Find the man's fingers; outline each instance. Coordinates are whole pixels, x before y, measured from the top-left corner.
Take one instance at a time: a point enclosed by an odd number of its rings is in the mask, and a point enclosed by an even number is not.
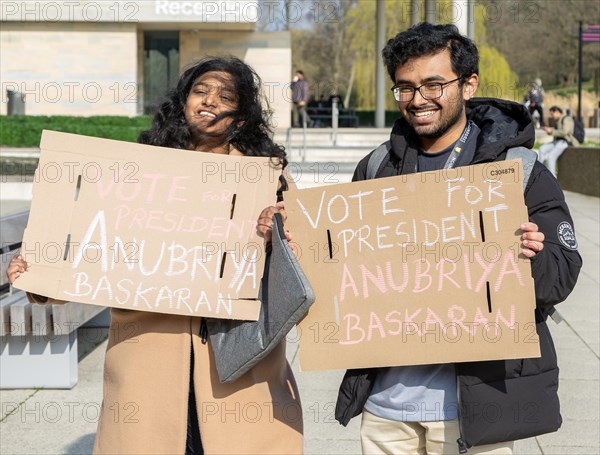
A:
[[[531,222],[527,222],[522,224],[521,223],[520,229],[525,232],[537,232],[540,230],[539,229],[536,223]]]
[[[522,242],[523,246],[535,252],[539,252],[543,250],[543,242],[533,241],[529,240],[525,240]]]
[[[538,253],[542,251],[544,247],[543,240],[543,234],[542,238],[539,242],[538,240],[524,239],[522,241],[522,247],[521,251],[526,257],[531,258],[535,256]]]
[[[545,239],[545,235],[541,232],[537,231],[529,231],[523,233],[521,237],[523,246],[535,252],[540,252],[544,247],[543,243]],[[535,228],[538,227],[534,224]]]
[[[535,252],[529,249],[523,249],[522,248],[521,253],[528,258],[531,258],[535,256],[536,254]]]
[[[521,224],[520,228],[523,232],[521,236],[522,246],[521,253],[528,258],[532,258],[538,253],[543,250],[545,237],[544,233],[539,231],[538,225],[532,222],[528,222]]]

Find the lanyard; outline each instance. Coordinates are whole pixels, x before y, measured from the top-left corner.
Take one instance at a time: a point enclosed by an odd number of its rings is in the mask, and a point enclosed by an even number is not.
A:
[[[443,169],[450,169],[456,167],[470,164],[472,162],[475,152],[477,144],[477,137],[479,136],[480,130],[476,124],[471,121],[468,121],[461,135],[455,144],[454,144]],[[418,161],[415,165],[415,172],[418,172]]]
[[[457,142],[455,143],[449,156],[444,166],[444,169],[450,169],[462,165],[469,164],[473,159],[476,147],[477,138],[481,130],[470,120],[469,120]]]

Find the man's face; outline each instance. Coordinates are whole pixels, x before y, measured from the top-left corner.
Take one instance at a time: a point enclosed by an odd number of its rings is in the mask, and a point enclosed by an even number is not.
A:
[[[399,101],[398,105],[402,115],[419,136],[423,147],[427,150],[438,151],[448,146],[459,137],[466,123],[465,102],[471,98],[477,86],[478,80],[476,75],[469,76],[461,87],[460,81],[451,82],[443,87],[442,95],[435,99],[425,99],[417,89],[411,101]],[[454,73],[451,66],[450,54],[447,49],[436,54],[425,56],[410,60],[402,66],[398,66],[395,73],[395,86],[408,86],[416,88],[423,84],[436,82],[443,83],[456,79],[460,76]],[[429,150],[432,146],[436,150]]]
[[[555,110],[556,111],[551,111],[551,114],[555,121],[559,120],[561,113],[559,111]]]

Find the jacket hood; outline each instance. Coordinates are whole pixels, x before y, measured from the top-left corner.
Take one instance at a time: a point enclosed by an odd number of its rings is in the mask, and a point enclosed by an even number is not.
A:
[[[474,98],[466,103],[467,118],[475,123],[480,128],[481,132],[478,138],[477,149],[472,163],[492,161],[505,153],[508,148],[519,146],[532,148],[535,141],[535,130],[530,115],[523,105],[511,101],[489,98]],[[400,168],[416,163],[416,157],[418,146],[417,138],[413,130],[404,119],[400,118],[395,123],[392,129],[391,136],[392,149],[397,158]]]
[[[509,148],[520,146],[532,148],[535,141],[535,132],[534,125],[528,112],[524,106],[518,103],[505,100],[486,98],[474,98],[467,103],[467,118],[475,123],[481,130],[478,140],[478,146],[474,161],[477,162],[494,160]]]

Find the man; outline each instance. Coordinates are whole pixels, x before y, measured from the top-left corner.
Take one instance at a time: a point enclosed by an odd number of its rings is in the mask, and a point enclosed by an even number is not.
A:
[[[565,115],[560,107],[556,106],[552,106],[549,110],[551,115],[554,120],[556,127],[542,127],[547,134],[554,136],[552,142],[541,145],[539,149],[538,160],[543,163],[547,160],[547,167],[554,176],[557,177],[557,172],[556,165],[558,159],[569,145],[579,145],[579,143],[573,134],[575,126],[574,120],[571,116]]]
[[[335,416],[343,425],[362,412],[361,438],[363,453],[373,454],[452,453],[512,453],[513,440],[555,431],[561,424],[557,392],[558,382],[557,360],[551,338],[545,322],[555,304],[565,299],[574,287],[581,265],[569,212],[560,188],[548,170],[535,160],[525,193],[529,219],[514,228],[522,231],[522,254],[530,259],[536,294],[536,324],[542,358],[349,370],[341,383]],[[383,52],[383,59],[394,85],[392,90],[402,116],[395,124],[391,133],[391,149],[375,176],[384,177],[503,160],[509,148],[517,146],[532,147],[536,138],[528,111],[521,104],[495,99],[472,99],[478,86],[478,52],[474,42],[460,35],[455,26],[423,23],[399,34],[388,42]],[[357,181],[366,179],[372,153],[359,162],[353,179]]]
[[[543,105],[544,97],[545,92],[542,86],[542,82],[540,78],[536,78],[532,84],[528,92],[525,97],[528,104],[528,110],[533,119],[534,112],[538,112],[540,125],[543,128],[545,124],[544,119]]]
[[[311,123],[311,121],[306,111],[306,106],[309,99],[309,89],[308,82],[304,75],[303,71],[297,70],[292,83],[292,100],[293,104],[292,109],[292,127],[302,127]]]

